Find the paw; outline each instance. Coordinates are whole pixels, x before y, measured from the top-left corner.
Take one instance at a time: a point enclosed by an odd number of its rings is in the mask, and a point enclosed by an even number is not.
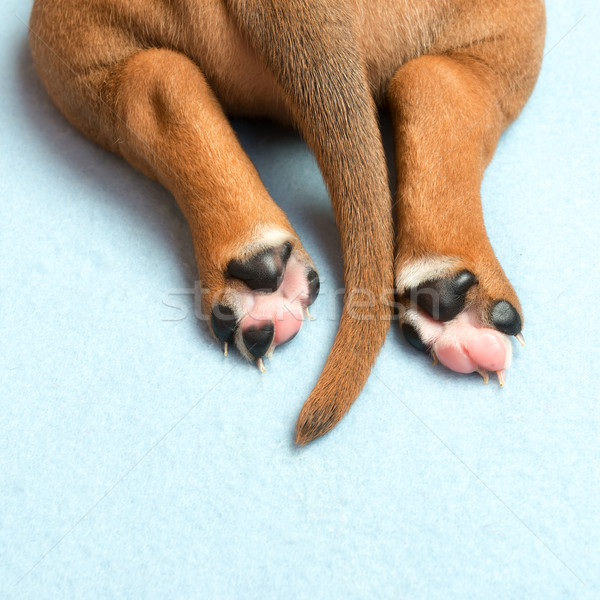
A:
[[[505,299],[491,297],[480,281],[488,281],[493,274],[486,273],[479,276],[471,270],[461,267],[460,262],[445,258],[413,264],[402,270],[397,280],[405,310],[401,321],[403,332],[408,342],[416,348],[431,353],[434,358],[453,371],[461,373],[479,372],[487,383],[489,371],[496,371],[500,384],[504,385],[506,369],[511,365],[512,347],[510,336],[516,336],[522,344],[522,319],[519,312],[512,303]],[[500,289],[506,282],[500,281],[492,289]],[[511,287],[506,293],[515,296]]]
[[[308,312],[307,308],[313,303],[319,292],[319,278],[311,262],[301,248],[295,250],[292,242],[286,241],[279,245],[261,249],[240,259],[230,259],[224,272],[226,287],[219,301],[212,306],[210,317],[211,328],[216,338],[222,342],[226,354],[229,345],[233,343],[246,358],[256,362],[260,369],[264,372],[263,356],[270,357],[276,347],[289,341],[297,335]]]

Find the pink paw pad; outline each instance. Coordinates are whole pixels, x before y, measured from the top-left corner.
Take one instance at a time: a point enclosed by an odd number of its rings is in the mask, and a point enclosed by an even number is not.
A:
[[[288,264],[281,285],[273,294],[257,294],[250,292],[242,292],[241,297],[241,302],[243,313],[240,319],[240,325],[242,332],[256,328],[262,328],[265,323],[274,323],[273,348],[290,340],[300,331],[304,316],[304,308],[307,304],[308,296],[306,281],[306,269],[292,257]]]
[[[292,254],[292,243],[286,242],[280,246],[263,250],[243,260],[231,260],[228,265],[226,276],[241,281],[245,284],[243,288],[236,287],[227,293],[223,302],[215,305],[212,310],[211,323],[213,333],[223,344],[226,352],[229,343],[233,343],[248,360],[255,360],[263,370],[262,357],[271,354],[276,347],[290,341],[301,329],[307,307],[315,300],[319,290],[319,280],[316,271],[302,262]]]
[[[509,337],[495,330],[481,326],[473,312],[468,310],[461,313],[453,320],[443,323],[435,321],[422,311],[410,310],[410,321],[417,325],[419,337],[444,366],[456,372],[465,373],[492,371],[500,372],[509,367],[512,355],[512,348]]]

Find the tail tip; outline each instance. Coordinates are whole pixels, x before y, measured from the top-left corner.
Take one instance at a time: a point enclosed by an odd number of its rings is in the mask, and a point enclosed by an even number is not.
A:
[[[295,445],[301,447],[324,435],[334,428],[343,415],[338,415],[334,406],[316,407],[309,405],[305,405],[300,414],[296,426],[296,430]]]

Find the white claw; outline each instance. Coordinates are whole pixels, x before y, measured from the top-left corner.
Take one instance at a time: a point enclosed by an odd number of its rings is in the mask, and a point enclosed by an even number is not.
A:
[[[501,370],[496,372],[500,386],[503,387],[505,383],[505,370],[503,369]]]
[[[266,369],[263,361],[262,358],[260,358],[256,360],[256,364],[258,368],[261,373],[265,373],[266,371]]]
[[[225,342],[223,344],[223,353],[226,358],[228,355],[228,344],[229,343]]]
[[[523,347],[525,346],[525,341],[523,336],[522,333],[519,333],[515,335],[516,338]]]
[[[489,380],[489,378],[487,370],[483,369],[479,369],[478,368],[477,373],[482,376],[484,385],[487,385]]]
[[[273,346],[272,345],[268,351],[267,351],[265,355],[267,359],[271,360],[272,359],[275,347]]]
[[[308,307],[304,307],[304,313],[307,318],[308,319],[312,321],[316,319],[310,314]]]

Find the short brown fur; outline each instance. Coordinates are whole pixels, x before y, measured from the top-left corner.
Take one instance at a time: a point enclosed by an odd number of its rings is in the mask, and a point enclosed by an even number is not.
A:
[[[225,114],[270,117],[296,126],[314,151],[330,192],[344,252],[346,300],[338,334],[321,376],[299,416],[296,441],[301,445],[330,430],[344,415],[364,385],[388,329],[394,276],[411,260],[432,255],[453,256],[478,276],[477,300],[483,322],[491,300],[505,297],[521,312],[518,299],[494,255],[485,231],[479,193],[482,176],[502,131],[517,116],[533,88],[541,64],[545,25],[542,0],[345,0],[333,3],[325,0],[36,0],[32,12],[30,43],[38,72],[54,102],[70,122],[95,142],[127,159],[133,166],[162,183],[177,200],[191,228],[200,278],[209,293],[203,297],[203,309],[207,315],[226,285],[224,272],[229,259],[241,256],[264,226],[289,232],[295,251],[309,260],[284,213],[273,202],[227,121]],[[398,183],[394,214],[375,109],[387,103],[394,122]],[[349,300],[355,291],[367,291],[375,301],[357,315]]]

